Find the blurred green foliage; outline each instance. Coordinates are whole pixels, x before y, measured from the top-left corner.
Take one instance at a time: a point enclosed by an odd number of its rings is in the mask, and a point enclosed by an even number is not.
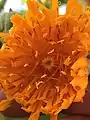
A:
[[[11,27],[12,27],[12,22],[11,24],[10,17],[14,14],[16,13],[12,11],[6,13],[0,14],[0,32],[8,33]],[[3,38],[0,38],[0,49],[4,41]],[[1,120],[1,119],[0,118],[0,120]]]
[[[26,11],[25,10],[21,10],[20,13],[21,15],[25,15]]]
[[[51,4],[52,0],[38,0],[43,4],[48,8],[51,8]],[[58,5],[60,6],[62,4],[68,3],[66,2],[69,0],[58,0]]]
[[[21,2],[25,3],[27,0],[21,0]]]
[[[61,4],[67,3],[68,0],[58,0],[62,3]]]
[[[37,0],[46,6],[47,8],[51,8],[51,1],[53,0]]]
[[[51,8],[51,1],[53,0],[37,0],[46,6],[47,8]],[[62,4],[67,3],[68,0],[58,0],[59,5]],[[27,0],[21,0],[21,2],[25,3]]]
[[[1,14],[0,15],[0,32],[8,32],[11,27],[12,27],[12,23],[10,21],[10,17],[14,14],[16,13],[12,11],[13,12],[9,12]]]
[[[0,0],[0,11],[3,9],[6,2],[6,0]]]
[[[13,117],[4,117],[1,113],[0,115],[0,120],[28,120],[28,118],[26,117],[22,117],[24,118],[21,117],[19,118],[15,117],[17,118]],[[39,120],[50,120],[50,116],[48,115],[41,115]],[[66,116],[63,114],[59,114],[59,119],[63,118],[64,117]]]

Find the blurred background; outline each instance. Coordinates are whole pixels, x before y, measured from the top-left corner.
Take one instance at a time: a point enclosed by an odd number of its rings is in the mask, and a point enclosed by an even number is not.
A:
[[[10,8],[14,11],[23,13],[25,13],[23,12],[27,10],[26,1],[27,0],[0,0],[0,9],[1,13],[4,12],[8,12]],[[59,9],[59,13],[61,14],[65,14],[65,11],[67,0],[59,0],[59,7],[60,5]],[[51,0],[37,0],[39,1],[46,6],[46,7],[51,8]],[[90,0],[78,0],[85,6],[87,4],[89,4]]]

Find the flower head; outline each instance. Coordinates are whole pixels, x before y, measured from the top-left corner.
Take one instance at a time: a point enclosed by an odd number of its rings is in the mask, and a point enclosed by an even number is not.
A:
[[[82,8],[80,4],[74,0],[69,0],[67,7],[67,13],[62,16],[58,14],[58,0],[52,0],[52,9],[50,10],[45,7],[40,3],[33,0],[27,0],[28,10],[24,18],[18,14],[14,15],[11,19],[13,26],[9,34],[4,33],[0,33],[0,36],[6,40],[6,44],[0,51],[0,80],[1,86],[5,92],[7,97],[7,101],[4,101],[4,108],[2,102],[0,106],[1,110],[5,108],[7,104],[10,104],[10,101],[15,100],[22,105],[22,109],[26,111],[31,113],[30,120],[38,120],[40,112],[51,115],[51,120],[56,120],[58,114],[62,109],[66,109],[70,106],[72,102],[78,102],[82,101],[85,94],[85,91],[87,87],[88,82],[87,75],[87,63],[86,59],[87,47],[87,41],[85,42],[86,38],[85,36],[83,41],[82,39],[85,33],[80,30],[81,27],[79,23],[80,21],[80,16],[83,12],[82,13]],[[75,11],[71,5],[74,5],[78,9]]]

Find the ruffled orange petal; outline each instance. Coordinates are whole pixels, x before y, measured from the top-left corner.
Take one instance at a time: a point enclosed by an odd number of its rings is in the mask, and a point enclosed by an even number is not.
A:
[[[11,19],[13,26],[11,29],[9,34],[1,33],[0,32],[0,36],[7,40],[6,42],[0,51],[0,83],[4,90],[6,94],[9,98],[13,99],[23,106],[21,108],[27,112],[31,113],[30,120],[39,120],[40,111],[45,114],[50,114],[52,120],[56,120],[59,112],[60,112],[64,109],[66,109],[74,102],[78,102],[82,101],[83,97],[84,97],[88,82],[87,70],[88,66],[87,64],[86,55],[88,51],[89,37],[89,23],[88,21],[89,15],[86,11],[84,14],[80,4],[74,0],[69,0],[67,6],[67,13],[62,16],[58,14],[58,0],[52,0],[52,9],[50,10],[48,9],[40,3],[34,0],[27,0],[28,7],[28,11],[27,11],[25,16],[23,17],[16,13]],[[2,109],[6,107],[5,105],[1,104]],[[9,102],[4,103],[7,105]]]
[[[81,15],[83,13],[83,9],[82,5],[78,2],[76,1],[78,0],[68,0],[67,6],[66,9],[66,13],[68,14],[77,15]]]

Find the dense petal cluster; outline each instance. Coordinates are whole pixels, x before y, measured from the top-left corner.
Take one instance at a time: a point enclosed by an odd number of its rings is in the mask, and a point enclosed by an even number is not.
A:
[[[69,0],[67,7],[67,13],[64,15],[59,15],[57,10],[58,6],[58,0],[52,0],[52,9],[50,10],[45,7],[40,3],[33,0],[27,0],[28,10],[24,18],[18,14],[14,15],[11,19],[13,26],[9,34],[5,33],[0,33],[0,36],[5,38],[6,42],[0,51],[0,83],[7,97],[7,100],[1,101],[0,106],[1,110],[5,109],[10,102],[14,99],[15,100],[22,105],[22,109],[26,111],[31,113],[30,120],[38,120],[40,112],[51,115],[51,120],[56,120],[58,114],[62,109],[66,109],[70,106],[72,102],[78,102],[82,101],[85,94],[85,91],[87,87],[88,82],[87,71],[87,63],[86,59],[87,49],[88,48],[87,44],[88,42],[87,35],[90,31],[88,30],[90,28],[87,24],[87,30],[84,29],[84,21],[87,19],[84,16],[90,17],[84,12],[83,14],[82,8],[80,4],[74,0]],[[72,6],[74,4],[77,9],[75,12]]]

